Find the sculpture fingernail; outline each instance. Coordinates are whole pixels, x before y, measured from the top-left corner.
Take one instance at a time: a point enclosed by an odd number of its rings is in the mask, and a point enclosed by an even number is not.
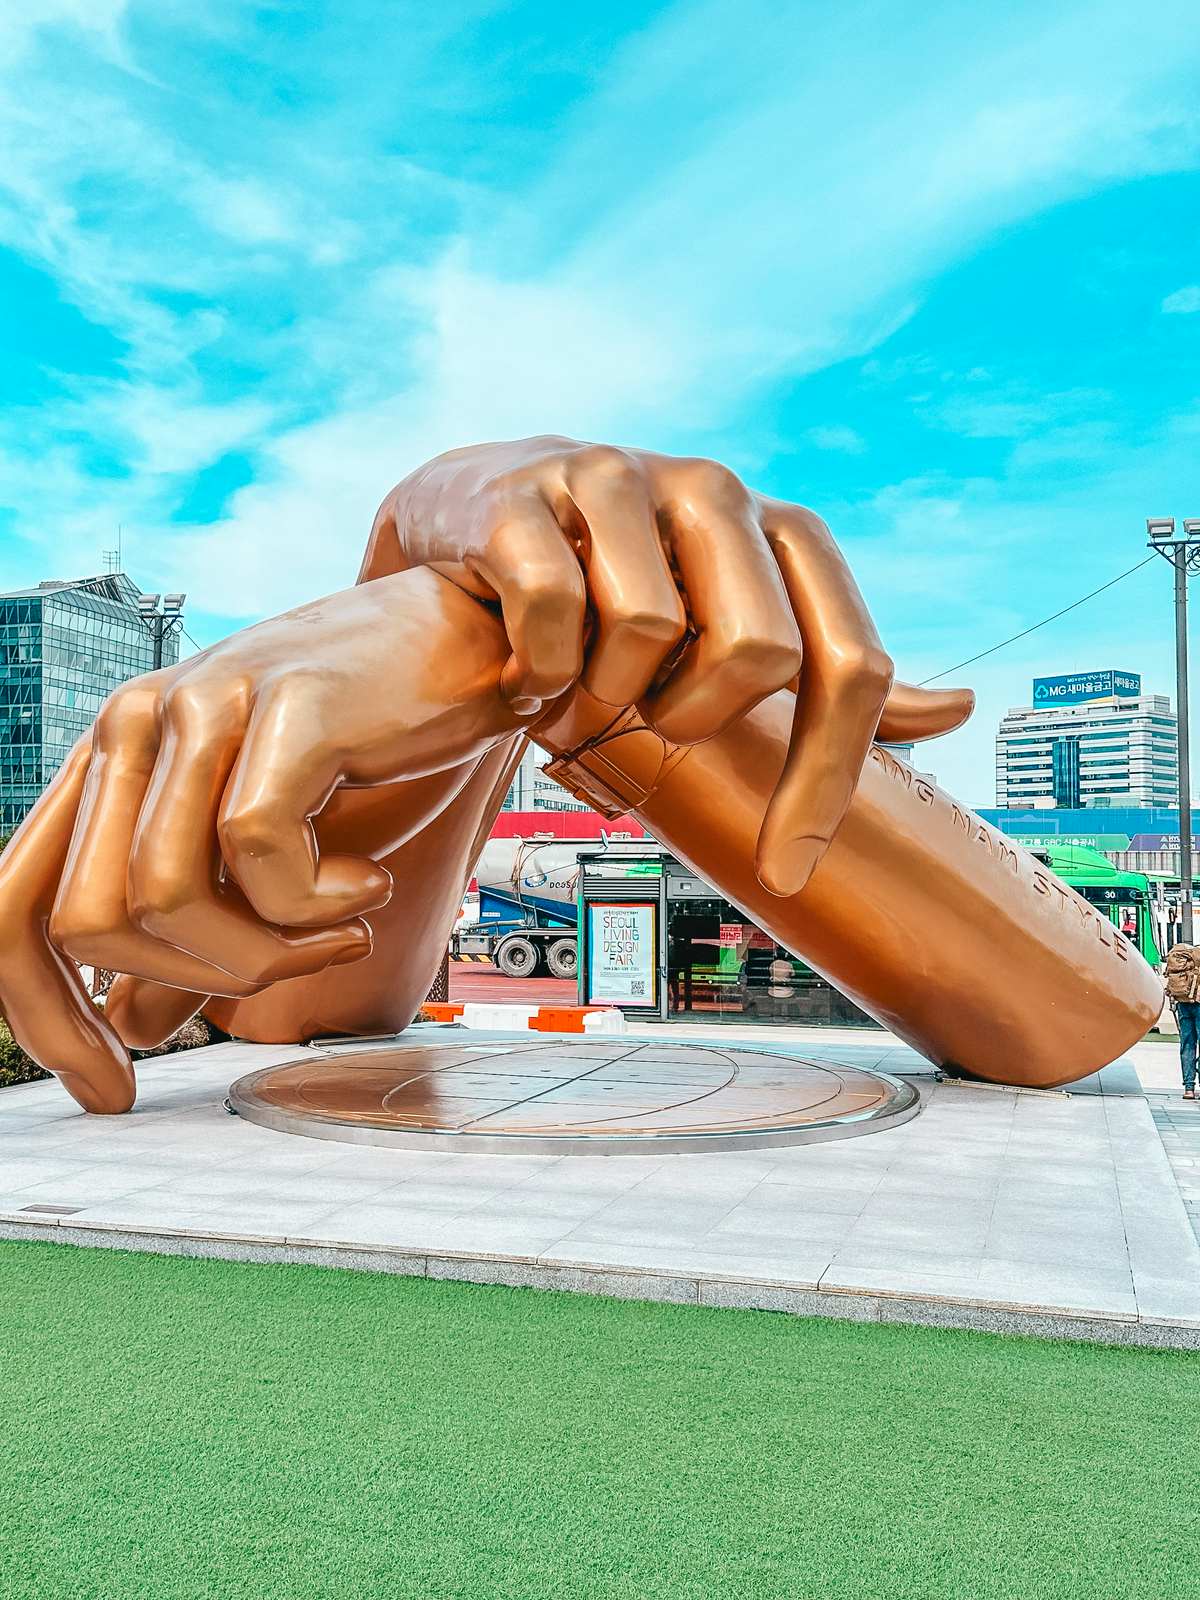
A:
[[[364,958],[371,953],[373,941],[369,931],[364,928],[344,938],[330,960],[329,965],[340,965],[349,964]]]
[[[522,695],[509,697],[509,705],[513,712],[519,715],[535,715],[542,709],[543,701],[538,696]]]
[[[782,897],[799,893],[805,886],[828,847],[829,840],[809,836],[795,839],[761,852],[756,867],[758,879],[770,893]]]

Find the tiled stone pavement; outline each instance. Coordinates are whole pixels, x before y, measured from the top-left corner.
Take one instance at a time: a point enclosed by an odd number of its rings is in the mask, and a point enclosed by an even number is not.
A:
[[[1168,1096],[1151,1093],[1147,1095],[1153,1118],[1169,1160],[1180,1194],[1196,1235],[1200,1240],[1200,1102],[1185,1102],[1176,1094]]]
[[[911,1075],[926,1100],[922,1115],[903,1127],[848,1141],[780,1149],[667,1156],[508,1156],[394,1151],[283,1135],[228,1116],[221,1103],[233,1078],[297,1055],[293,1048],[227,1045],[141,1064],[139,1107],[127,1118],[87,1118],[51,1082],[0,1091],[0,1236],[333,1265],[726,1305],[1200,1347],[1200,1253],[1155,1123],[1130,1069],[1118,1066],[1070,1097],[937,1082],[927,1064],[883,1034],[792,1033],[786,1041],[754,1037],[755,1044]],[[665,1027],[654,1039],[685,1037]],[[429,1042],[425,1028],[405,1040]]]

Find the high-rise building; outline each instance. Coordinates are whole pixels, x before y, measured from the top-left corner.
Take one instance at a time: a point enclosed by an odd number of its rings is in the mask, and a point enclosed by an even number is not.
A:
[[[592,810],[586,803],[578,799],[560,784],[553,779],[546,776],[540,765],[535,771],[533,794],[533,808],[537,810],[565,812],[582,812]]]
[[[1068,809],[1127,805],[1168,806],[1177,803],[1177,723],[1168,696],[1142,693],[1140,675],[1108,669],[1096,672],[1034,679],[1031,706],[1011,708],[1001,722],[996,739],[996,803],[999,808]]]
[[[549,758],[535,746],[530,745],[523,754],[502,807],[506,811],[586,811],[590,809],[585,803],[578,800],[564,788],[543,773],[542,766]]]
[[[120,684],[153,668],[155,647],[151,630],[139,609],[140,591],[123,572],[70,581],[52,581],[0,595],[0,826],[6,833],[20,823],[79,737],[90,726],[107,696]],[[173,665],[178,659],[178,635],[173,627],[162,631],[162,664]]]

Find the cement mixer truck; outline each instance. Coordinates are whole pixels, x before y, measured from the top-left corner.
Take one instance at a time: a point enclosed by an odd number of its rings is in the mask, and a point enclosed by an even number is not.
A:
[[[457,926],[451,941],[451,956],[491,958],[502,973],[511,978],[532,976],[543,969],[555,977],[573,979],[578,969],[576,895],[579,871],[577,856],[581,848],[595,847],[596,841],[536,838],[492,838],[485,845],[476,867],[479,901],[478,922]]]
[[[543,970],[558,978],[575,979],[578,970],[577,925],[578,854],[580,850],[595,851],[598,844],[607,849],[609,838],[560,839],[548,836],[493,838],[486,843],[476,868],[479,903],[477,922],[459,922],[449,942],[452,957],[491,959],[506,977],[530,977]]]

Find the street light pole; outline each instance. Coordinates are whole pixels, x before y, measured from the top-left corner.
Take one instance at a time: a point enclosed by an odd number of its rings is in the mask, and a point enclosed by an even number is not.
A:
[[[1174,569],[1174,602],[1175,606],[1178,798],[1180,829],[1180,891],[1182,940],[1189,945],[1193,942],[1192,816],[1190,786],[1190,742],[1187,615],[1187,580],[1189,573],[1200,571],[1200,519],[1184,519],[1183,538],[1176,538],[1174,518],[1147,519],[1149,546],[1171,563]]]
[[[1176,633],[1177,733],[1180,832],[1180,887],[1182,932],[1184,941],[1189,944],[1193,942],[1192,873],[1192,822],[1191,818],[1187,606],[1187,562],[1185,558],[1174,562],[1175,629]]]
[[[138,598],[138,612],[140,619],[150,635],[153,649],[153,669],[157,672],[163,665],[165,640],[183,628],[182,610],[186,596],[180,592],[163,596],[156,594],[144,594]]]

